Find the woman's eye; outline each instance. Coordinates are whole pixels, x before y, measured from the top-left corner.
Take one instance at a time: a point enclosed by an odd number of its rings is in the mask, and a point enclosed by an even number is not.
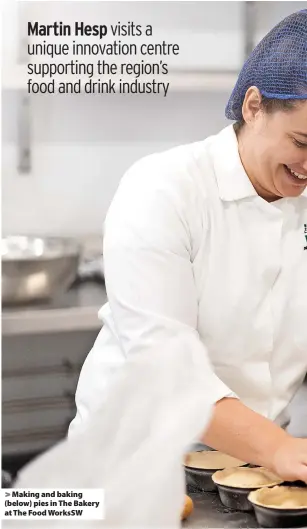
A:
[[[293,139],[294,144],[299,148],[307,148],[307,144],[306,143],[302,143],[295,139]]]

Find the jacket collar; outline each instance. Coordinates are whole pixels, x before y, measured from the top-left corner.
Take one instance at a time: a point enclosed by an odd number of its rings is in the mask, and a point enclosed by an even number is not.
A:
[[[245,171],[239,155],[237,138],[232,124],[222,130],[214,139],[213,146],[213,162],[220,198],[225,201],[233,201],[257,195],[257,193]]]

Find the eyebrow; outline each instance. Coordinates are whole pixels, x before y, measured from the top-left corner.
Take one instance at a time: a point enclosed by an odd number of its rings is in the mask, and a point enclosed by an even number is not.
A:
[[[297,131],[293,131],[294,134],[300,135],[306,138],[307,138],[307,133],[305,133]]]

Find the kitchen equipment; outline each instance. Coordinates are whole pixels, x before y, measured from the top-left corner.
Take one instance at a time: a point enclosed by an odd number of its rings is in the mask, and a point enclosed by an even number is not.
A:
[[[307,505],[306,501],[302,502],[302,506],[290,508],[289,500],[291,504],[291,498],[288,494],[289,488],[295,496],[299,490],[304,490],[304,498],[307,499],[307,489],[306,484],[297,482],[288,485],[278,486],[271,488],[264,488],[257,491],[254,491],[249,494],[249,500],[252,504],[255,512],[256,518],[260,526],[273,528],[278,527],[284,528],[307,527]],[[286,493],[287,494],[286,501],[288,503],[288,507],[275,505],[277,495]],[[272,505],[269,504],[271,499]]]
[[[217,484],[217,486],[221,502],[227,507],[233,510],[237,511],[237,510],[246,512],[254,510],[252,506],[248,499],[248,495],[253,489],[226,486],[226,485]]]
[[[2,303],[7,304],[23,303],[51,298],[56,294],[66,290],[72,283],[76,277],[78,268],[80,251],[79,244],[72,238],[13,235],[2,238],[1,244],[2,266]]]
[[[217,492],[217,488],[216,484],[212,480],[212,476],[215,470],[194,469],[187,467],[185,467],[186,482],[189,490],[205,492]]]
[[[82,250],[78,270],[78,276],[76,280],[76,284],[87,281],[93,281],[104,285],[104,279],[103,258],[102,254],[103,248],[103,238],[102,234],[88,234],[80,239],[80,242]]]
[[[214,450],[197,451],[196,453],[207,455],[209,456],[209,460],[204,459],[204,466],[208,465],[209,468],[198,468],[193,464],[189,464],[194,453],[190,452],[186,457],[185,462],[185,467],[186,481],[188,488],[194,491],[211,492],[217,492],[217,486],[212,479],[213,474],[222,469],[228,466],[244,466],[247,464],[243,462]]]
[[[288,528],[307,527],[307,509],[296,509],[290,510],[290,509],[285,512],[285,509],[273,509],[258,505],[254,505],[254,509],[257,521],[260,527],[271,528]]]
[[[250,492],[268,486],[273,486],[282,483],[282,480],[276,475],[262,467],[236,467],[236,468],[219,471],[212,475],[212,479],[217,486],[221,502],[227,507],[234,510],[239,510],[247,512],[254,510],[248,498]],[[230,476],[232,477],[236,473],[236,480],[231,484],[226,481]],[[256,476],[259,472],[259,478],[258,483],[251,478]]]

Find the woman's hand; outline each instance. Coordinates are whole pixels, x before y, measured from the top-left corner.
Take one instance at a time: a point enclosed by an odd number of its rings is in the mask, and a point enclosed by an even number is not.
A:
[[[278,445],[272,461],[272,469],[282,478],[289,481],[300,480],[307,483],[307,439],[294,438],[289,436]]]
[[[294,438],[273,422],[249,409],[237,399],[225,398],[216,403],[211,422],[201,440],[207,445],[247,462],[270,469],[279,475],[282,479],[291,481],[298,480],[307,482],[307,439]]]

